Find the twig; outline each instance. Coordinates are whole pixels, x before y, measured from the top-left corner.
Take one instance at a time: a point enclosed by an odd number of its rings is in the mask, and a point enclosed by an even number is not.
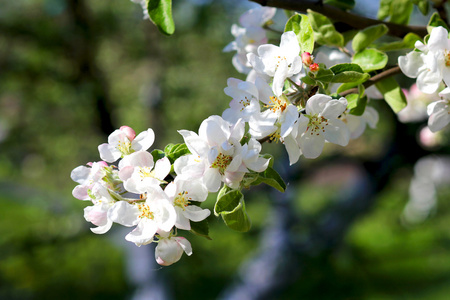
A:
[[[356,29],[363,29],[369,26],[380,24],[385,24],[389,29],[389,34],[395,36],[402,37],[411,32],[423,37],[428,34],[425,26],[409,26],[376,20],[364,17],[351,13],[342,10],[330,5],[318,3],[313,3],[309,1],[289,0],[250,0],[264,6],[268,6],[291,10],[300,11],[304,12],[310,9],[326,16],[336,21],[347,24]]]

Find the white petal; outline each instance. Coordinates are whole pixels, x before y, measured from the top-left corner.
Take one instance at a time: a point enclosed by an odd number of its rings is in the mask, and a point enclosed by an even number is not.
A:
[[[153,220],[143,218],[139,223],[136,228],[125,237],[126,240],[134,243],[138,246],[145,245],[151,243],[158,228],[156,224]]]
[[[436,132],[442,129],[446,126],[447,126],[450,121],[450,118],[449,111],[445,109],[441,109],[441,110],[436,111],[429,117],[428,124],[429,129],[433,132]]]
[[[155,139],[155,135],[153,130],[149,128],[147,131],[144,131],[137,135],[135,139],[133,140],[131,144],[131,148],[135,150],[135,151],[146,150],[150,148],[152,146]]]
[[[208,168],[205,172],[203,178],[203,182],[208,190],[208,191],[212,192],[216,192],[219,190],[221,183],[221,176],[218,170],[214,168]]]
[[[185,211],[183,211],[183,215],[187,218],[195,222],[199,222],[207,218],[210,214],[211,213],[209,209],[203,209],[198,206],[194,205],[190,205],[186,207]]]
[[[316,158],[321,154],[324,146],[325,140],[323,136],[321,134],[317,135],[313,134],[312,136],[310,130],[308,130],[303,134],[301,135],[299,140],[298,140],[301,150],[303,154],[306,158],[312,158],[310,159]]]
[[[98,146],[98,149],[101,159],[105,161],[110,163],[114,162],[121,157],[122,154],[121,153],[118,149],[111,145],[106,143],[105,143]]]
[[[402,72],[408,77],[412,78],[416,78],[418,75],[419,68],[421,68],[424,64],[422,57],[420,52],[412,51],[413,52],[409,52],[406,56],[399,56],[398,61],[399,66]]]
[[[350,137],[350,133],[345,123],[340,120],[329,120],[327,126],[326,124],[324,130],[323,134],[326,140],[332,143],[337,144],[342,146],[346,146],[348,144]]]
[[[321,115],[328,119],[335,119],[344,112],[347,106],[347,101],[346,99],[342,97],[341,99],[337,100],[331,100],[325,104],[324,109]]]
[[[139,209],[135,206],[124,201],[119,201],[114,204],[108,211],[107,217],[113,221],[113,222],[118,223],[124,226],[130,227],[136,225],[139,221],[139,217],[140,213]]]
[[[290,166],[297,162],[302,152],[301,151],[299,146],[297,142],[293,137],[289,135],[290,136],[285,137],[284,140],[284,144],[289,157]]]

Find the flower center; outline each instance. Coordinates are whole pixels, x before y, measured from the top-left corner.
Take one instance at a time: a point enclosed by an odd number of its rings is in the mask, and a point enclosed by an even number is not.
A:
[[[265,105],[267,107],[273,112],[275,113],[279,111],[279,112],[283,112],[286,108],[287,106],[286,102],[274,96],[271,96],[269,102],[269,104]]]
[[[131,147],[131,143],[128,139],[124,141],[119,141],[117,147],[118,150],[124,155],[128,155],[134,152],[134,151]]]
[[[148,167],[140,167],[139,170],[139,174],[142,180],[147,177],[151,177],[155,178],[155,176],[154,171],[150,170],[152,169]]]
[[[137,206],[141,213],[139,216],[139,218],[143,218],[154,219],[154,215],[152,211],[150,209],[149,205],[148,205],[144,203],[142,204],[137,204]]]
[[[223,175],[224,175],[226,169],[231,162],[233,158],[232,156],[228,155],[224,155],[223,153],[219,153],[215,160],[211,165],[211,168],[218,168],[220,174]]]
[[[246,107],[250,105],[250,99],[246,98],[248,97],[246,95],[243,100],[242,98],[239,102],[242,106],[243,107],[239,110],[242,111],[246,108]]]
[[[329,125],[328,124],[328,120],[322,116],[320,117],[317,115],[313,115],[315,116],[310,117],[310,120],[308,124],[307,131],[310,130],[310,134],[313,135],[320,135],[320,132],[325,132],[325,126]]]
[[[269,135],[269,138],[270,142],[274,142],[278,143],[281,138],[280,132],[280,128],[278,128],[275,132]]]
[[[450,51],[446,50],[444,51],[444,55],[445,65],[448,67],[450,67]]]
[[[178,193],[174,200],[174,205],[179,207],[185,210],[186,207],[191,203],[188,201],[193,199],[187,196],[188,192],[187,191],[183,191],[183,192]]]

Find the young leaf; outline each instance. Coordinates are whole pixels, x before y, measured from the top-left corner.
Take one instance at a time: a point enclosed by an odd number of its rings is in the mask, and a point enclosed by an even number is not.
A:
[[[376,83],[376,86],[383,95],[386,101],[390,106],[395,113],[397,113],[404,108],[407,104],[406,98],[403,92],[398,84],[394,79],[390,78],[385,79]]]
[[[165,155],[163,151],[158,149],[154,149],[151,153],[153,157],[153,160],[156,161],[164,157],[165,157]]]
[[[232,190],[222,194],[217,200],[214,209],[214,213],[216,216],[221,215],[226,225],[230,228],[237,231],[244,232],[248,231],[251,226],[251,222],[249,217],[245,209],[245,204],[243,194],[238,190]]]
[[[317,43],[324,45],[342,47],[344,46],[344,40],[343,35],[336,30],[332,22],[325,16],[308,9],[307,10],[311,25],[314,32],[314,38]]]
[[[450,31],[446,23],[442,20],[437,12],[435,12],[431,17],[429,22],[427,26],[427,29],[428,33],[431,33],[432,29],[436,27],[442,26],[443,27],[449,31]]]
[[[326,68],[324,64],[320,63],[319,66],[319,70],[315,73],[309,72],[309,76],[317,81],[326,82],[330,82],[333,78],[334,74],[331,70],[327,69]]]
[[[313,30],[310,23],[307,15],[295,14],[288,21],[285,26],[285,32],[290,31],[294,31],[297,36],[298,41],[300,46],[301,52],[307,52],[312,53],[314,49],[314,35]]]
[[[337,64],[331,67],[330,70],[332,70],[335,75],[347,71],[353,71],[361,73],[365,73],[364,72],[360,66],[356,64],[350,63],[340,63],[342,64]]]
[[[429,5],[428,0],[412,0],[413,4],[415,4],[419,9],[423,15],[427,15],[429,10]]]
[[[422,38],[416,34],[414,33],[409,33],[404,36],[403,40],[395,42],[381,44],[375,47],[379,50],[382,51],[392,51],[404,49],[413,49],[415,46],[415,42],[418,40],[422,40]]]
[[[390,14],[391,8],[391,2],[392,4],[393,0],[381,0],[380,3],[378,12],[377,17],[379,20],[383,20],[387,18]]]
[[[257,180],[252,183],[252,185],[259,185],[260,183],[264,183],[275,188],[276,189],[281,192],[284,192],[286,188],[286,185],[284,181],[281,177],[272,167],[268,167],[264,172],[259,173],[260,175]]]
[[[191,232],[199,236],[201,236],[207,238],[208,240],[212,240],[210,236],[209,235],[209,224],[207,220],[208,219],[205,219],[199,222],[190,222],[191,228]]]
[[[169,144],[165,147],[164,151],[165,155],[169,158],[170,162],[173,164],[174,161],[181,156],[188,154],[190,154],[190,152],[187,147],[186,144],[182,143],[184,144]]]
[[[151,20],[158,28],[162,33],[168,35],[172,35],[175,30],[175,26],[172,15],[172,0],[149,0],[147,5],[147,9]]]
[[[356,53],[364,49],[368,46],[374,41],[382,36],[387,33],[389,29],[386,25],[382,24],[372,26],[368,27],[363,30],[359,31],[355,36],[352,42],[352,47]]]
[[[352,62],[356,64],[360,65],[364,72],[369,72],[381,69],[385,67],[388,61],[388,57],[385,53],[375,49],[369,48],[357,53],[353,57]]]
[[[348,109],[350,114],[360,116],[364,113],[367,102],[367,96],[361,97],[357,94],[350,94],[346,96],[346,98],[348,102],[347,109]]]
[[[342,64],[338,64],[331,67],[330,70],[336,75],[332,78],[331,82],[344,83],[348,83],[359,82],[367,80],[371,76],[368,74],[363,72],[362,68],[359,65],[350,63],[344,63]]]
[[[410,18],[411,14],[413,11],[414,6],[410,0],[394,0],[392,4],[391,5],[390,18],[390,22],[398,24],[402,24],[405,25],[409,23]]]

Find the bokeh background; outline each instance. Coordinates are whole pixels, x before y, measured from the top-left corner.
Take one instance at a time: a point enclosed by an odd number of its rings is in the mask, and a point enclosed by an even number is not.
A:
[[[190,257],[185,256],[173,266],[161,268],[154,261],[152,244],[138,248],[123,239],[129,229],[116,226],[105,235],[94,235],[83,217],[83,208],[88,204],[71,197],[71,191],[76,184],[69,178],[72,169],[87,162],[99,160],[97,148],[114,129],[126,124],[139,132],[150,127],[156,132],[155,148],[182,141],[177,129],[197,130],[202,120],[227,108],[230,99],[223,92],[228,77],[244,78],[231,65],[232,53],[222,53],[222,49],[232,40],[230,27],[252,4],[246,1],[174,1],[175,35],[171,37],[162,36],[151,23],[143,20],[141,7],[126,0],[17,0],[2,2],[0,9],[0,299],[450,299],[450,202],[447,135],[442,134],[440,146],[424,147],[417,142],[417,134],[424,122],[402,124],[383,101],[371,101],[381,116],[377,130],[370,130],[345,148],[327,146],[323,158],[311,161],[302,158],[296,165],[289,167],[283,145],[266,144],[263,149],[277,157],[276,167],[288,183],[288,191],[282,194],[261,186],[245,193],[248,212],[254,224],[249,233],[239,233],[228,229],[219,218],[209,217],[211,241],[187,233],[195,253]],[[377,1],[357,1],[359,7],[376,12]],[[283,27],[284,13],[279,10],[274,26]],[[215,200],[213,194],[205,205],[212,209]],[[402,79],[405,87],[413,82]],[[414,167],[420,158],[422,168]]]

